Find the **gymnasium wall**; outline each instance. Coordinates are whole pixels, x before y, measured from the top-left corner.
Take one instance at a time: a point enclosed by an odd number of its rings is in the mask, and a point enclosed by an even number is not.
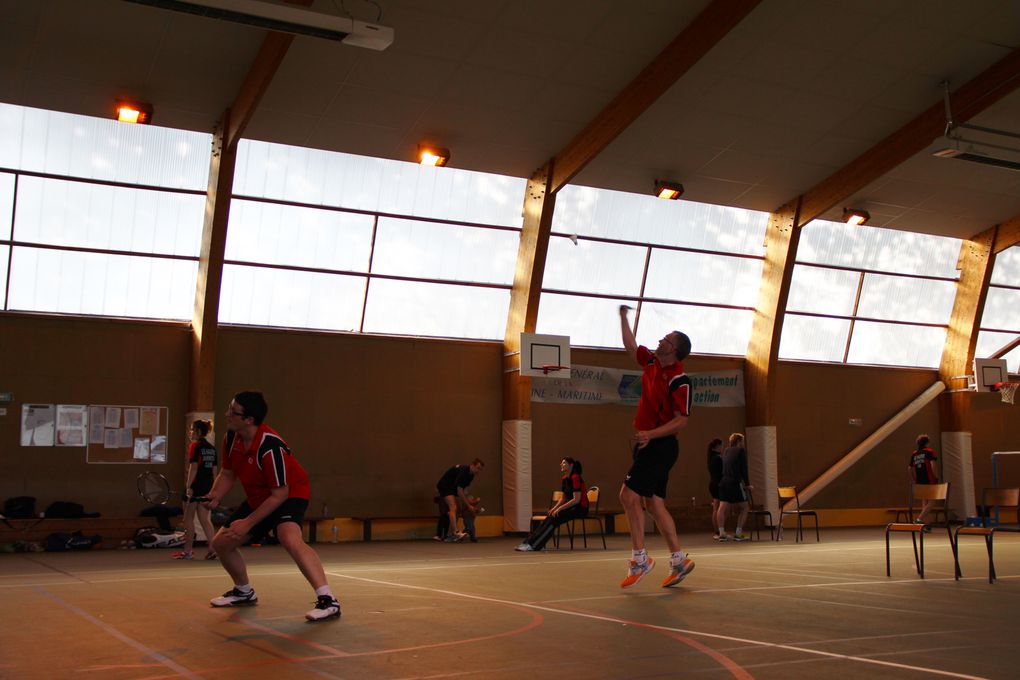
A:
[[[434,482],[448,466],[480,456],[489,464],[472,488],[491,513],[500,514],[501,344],[495,343],[227,327],[220,330],[215,396],[217,437],[222,435],[223,411],[234,392],[248,387],[264,390],[271,408],[268,422],[279,430],[313,477],[312,515],[327,503],[331,516],[431,515]],[[134,491],[134,476],[148,467],[165,472],[178,486],[182,477],[191,329],[183,324],[7,314],[0,316],[0,390],[15,393],[0,421],[0,497],[36,495],[41,509],[54,500],[73,500],[106,515],[134,515],[144,505]],[[780,482],[805,486],[934,381],[935,371],[782,362],[779,366],[776,405]],[[20,404],[33,403],[109,403],[169,406],[170,458],[165,466],[85,464],[83,449],[19,447]],[[618,509],[617,491],[629,464],[632,407],[534,403],[533,408],[533,484],[535,505],[545,505],[559,481],[558,461],[568,454],[584,461],[586,480],[603,488],[603,508]],[[904,503],[906,458],[919,431],[939,438],[937,402],[933,402],[815,499],[815,508],[894,506]],[[681,456],[669,485],[670,506],[708,503],[705,444],[745,427],[743,408],[700,408],[681,435]],[[975,486],[990,484],[989,452],[1020,448],[1020,418],[995,395],[973,395]],[[574,349],[574,364],[630,368],[630,360],[622,351]],[[690,372],[729,370],[743,365],[742,359],[698,356],[686,362]],[[847,424],[850,417],[863,419],[862,428]],[[1012,464],[1020,483],[1020,462]]]

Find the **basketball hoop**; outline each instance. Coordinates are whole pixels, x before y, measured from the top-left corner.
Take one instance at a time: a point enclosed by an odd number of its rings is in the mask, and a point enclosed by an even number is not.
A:
[[[1016,392],[1020,382],[996,382],[992,389],[1001,393],[1002,402],[1006,403],[1013,404]]]
[[[552,371],[557,371],[566,369],[570,368],[568,366],[558,365],[542,365],[541,369],[544,375],[548,375]]]

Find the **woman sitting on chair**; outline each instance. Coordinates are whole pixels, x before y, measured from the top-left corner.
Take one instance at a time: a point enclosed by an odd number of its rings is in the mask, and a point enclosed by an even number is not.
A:
[[[563,493],[561,498],[549,511],[546,518],[515,550],[525,552],[542,550],[559,526],[573,519],[587,516],[588,512],[587,490],[581,476],[582,470],[582,462],[566,456],[560,463],[560,469],[563,474],[561,488]]]

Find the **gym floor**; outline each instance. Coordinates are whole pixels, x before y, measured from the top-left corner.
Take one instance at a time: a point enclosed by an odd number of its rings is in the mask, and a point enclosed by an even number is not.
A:
[[[926,579],[917,577],[909,536],[893,535],[892,578],[886,578],[883,529],[822,529],[822,542],[795,543],[791,531],[783,542],[717,543],[706,535],[681,536],[698,568],[673,590],[659,587],[668,563],[660,536],[648,536],[656,569],[632,590],[618,589],[630,554],[627,536],[609,537],[609,549],[515,553],[512,538],[484,539],[478,544],[441,544],[430,541],[317,544],[331,583],[343,605],[343,619],[311,624],[302,618],[315,597],[280,546],[244,549],[259,606],[213,610],[207,601],[231,586],[217,561],[171,561],[169,550],[98,551],[0,555],[0,677],[132,679],[185,678],[530,678],[722,678],[1017,678],[1019,665],[1020,534],[998,534],[994,543],[998,582],[988,584],[986,551],[980,538],[961,541],[962,580],[954,581],[952,556],[946,535],[936,530],[926,538]]]

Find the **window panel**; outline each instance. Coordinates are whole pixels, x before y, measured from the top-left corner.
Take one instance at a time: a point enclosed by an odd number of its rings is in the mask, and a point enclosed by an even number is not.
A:
[[[14,187],[14,175],[9,173],[0,173],[0,240],[9,240],[11,237],[11,228],[13,211]]]
[[[341,207],[488,224],[519,227],[526,180],[451,168],[431,168],[408,162],[382,159],[242,139],[239,146],[235,194]]]
[[[149,125],[126,125],[113,120],[0,104],[0,166],[18,169],[87,178],[183,189],[205,190],[208,184],[209,152],[212,135]]]
[[[62,251],[21,247],[14,249],[12,261],[9,309],[18,310],[133,317],[190,320],[193,312],[197,271],[197,262],[165,259]]]
[[[754,311],[658,303],[644,303],[641,308],[641,315],[637,335],[641,343],[653,349],[661,337],[674,330],[678,330],[687,334],[691,340],[693,353],[700,353],[736,355],[745,356],[752,329]]]
[[[510,296],[510,290],[488,288],[379,279],[373,279],[369,288],[364,327],[366,332],[480,339],[502,339],[505,333]]]
[[[957,279],[959,275],[956,266],[961,244],[961,240],[937,236],[880,228],[853,226],[844,223],[814,220],[802,229],[797,255],[797,262],[827,264],[889,272],[935,276]]]
[[[622,301],[618,300],[545,293],[541,297],[536,328],[537,333],[570,336],[570,345],[597,347],[622,348],[618,309]]]
[[[979,358],[987,358],[991,357],[1004,347],[1016,340],[1020,333],[999,333],[987,331],[979,331],[975,355]],[[1008,370],[1012,373],[1020,373],[1020,345],[1002,357],[1007,360]]]
[[[864,278],[860,303],[858,309],[858,316],[893,320],[948,324],[951,315],[956,293],[956,284],[951,282],[868,274]]]
[[[8,266],[10,254],[10,247],[6,246],[0,246],[0,300],[6,300]]]
[[[856,272],[852,272],[800,265],[795,265],[792,277],[787,306],[787,311],[796,311],[848,316],[852,315],[860,274]],[[810,347],[805,346],[804,350],[811,354],[815,353],[814,344],[809,343]],[[817,359],[813,356],[792,356],[789,358]],[[838,361],[842,362],[843,352],[841,348]],[[828,345],[825,341],[817,349]]]
[[[1016,286],[1020,287],[1020,246],[1013,246],[1005,250],[995,256],[995,262],[991,279],[992,284]]]
[[[370,252],[374,217],[333,211],[240,200],[232,200],[225,257],[229,260],[269,264],[279,264],[346,271],[367,272]]]
[[[767,213],[686,201],[667,201],[651,196],[572,185],[567,185],[557,195],[553,227],[554,231],[649,243],[755,255],[764,255],[763,241],[768,217]]]
[[[198,257],[205,206],[205,196],[113,187],[69,181],[44,179],[22,176],[18,182],[17,213],[14,235],[18,241],[68,246],[190,256]]]
[[[810,317],[788,313],[784,319],[779,351],[779,359],[822,361],[842,363],[850,324],[850,320]]]
[[[372,263],[372,272],[402,276],[502,284],[510,285],[513,280],[519,243],[519,232],[408,220],[380,218]]]
[[[946,329],[905,325],[857,321],[854,326],[850,349],[847,361],[851,363],[935,368],[939,365],[946,338]]]
[[[993,328],[1020,332],[1020,290],[995,287],[989,287],[985,307],[981,323],[981,328]]]
[[[645,288],[645,297],[683,300],[741,306],[755,306],[760,286],[763,261],[756,259],[727,257],[677,251],[653,250],[649,264],[648,277]]]
[[[647,248],[601,243],[581,240],[575,245],[566,237],[551,237],[543,281],[543,288],[582,292],[639,296]]]
[[[365,277],[231,265],[225,265],[218,320],[222,323],[352,331],[358,331],[364,297]]]

